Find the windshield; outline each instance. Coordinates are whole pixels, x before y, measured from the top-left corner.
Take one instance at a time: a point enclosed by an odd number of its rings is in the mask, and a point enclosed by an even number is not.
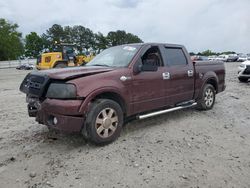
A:
[[[125,46],[118,46],[107,49],[103,51],[93,59],[93,60],[86,64],[86,66],[96,66],[115,67],[126,67],[131,61],[134,56],[137,52],[140,47],[139,45],[129,45]]]

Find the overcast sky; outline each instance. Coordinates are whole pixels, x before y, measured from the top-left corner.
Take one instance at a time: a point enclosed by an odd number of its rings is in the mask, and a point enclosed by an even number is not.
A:
[[[187,47],[189,51],[200,51],[208,49],[216,51],[222,51],[233,50],[239,52],[250,53],[250,0],[0,0],[0,17],[19,24],[19,30],[25,34],[34,31],[41,34],[47,30],[51,25],[55,23],[63,25],[82,25],[91,29],[95,32],[99,31],[105,34],[112,30],[125,30],[139,36],[145,42],[162,42],[183,44]]]

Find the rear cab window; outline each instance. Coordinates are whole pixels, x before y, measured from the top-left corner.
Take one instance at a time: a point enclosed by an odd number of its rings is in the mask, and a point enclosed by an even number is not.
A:
[[[168,47],[164,47],[164,58],[166,66],[185,66],[189,63],[188,62],[184,53],[182,49],[183,48]]]

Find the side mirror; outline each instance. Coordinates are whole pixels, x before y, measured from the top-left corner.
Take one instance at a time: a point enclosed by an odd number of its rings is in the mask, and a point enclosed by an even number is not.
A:
[[[142,63],[143,62],[139,61],[134,65],[133,70],[133,71],[135,74],[139,74],[142,70]]]
[[[158,70],[158,66],[149,64],[144,64],[146,65],[141,65],[141,71],[152,72],[156,72]]]

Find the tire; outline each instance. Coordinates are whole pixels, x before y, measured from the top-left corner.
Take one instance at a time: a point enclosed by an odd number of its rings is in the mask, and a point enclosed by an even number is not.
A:
[[[210,84],[206,84],[203,89],[201,98],[198,102],[197,107],[197,109],[202,110],[209,110],[213,108],[215,101],[216,95],[215,88]]]
[[[238,77],[238,78],[240,82],[244,82],[244,83],[248,82],[248,78]]]
[[[90,105],[90,107],[89,111],[87,114],[84,131],[83,134],[85,138],[87,138],[93,143],[97,145],[103,145],[111,143],[119,137],[123,124],[123,112],[119,104],[112,100],[106,99],[99,99],[95,101]]]
[[[64,68],[68,66],[64,63],[59,63],[53,68]]]

